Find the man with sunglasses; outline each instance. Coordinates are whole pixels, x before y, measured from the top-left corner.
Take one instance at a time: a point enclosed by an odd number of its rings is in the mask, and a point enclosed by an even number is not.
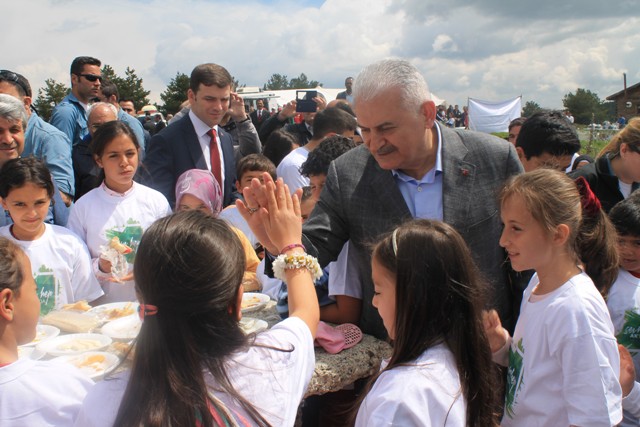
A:
[[[71,65],[71,93],[64,98],[54,109],[51,118],[50,123],[62,131],[69,139],[72,145],[79,143],[88,133],[86,111],[91,99],[101,97],[100,89],[102,77],[100,68],[101,64],[100,60],[90,57],[81,56],[74,59]]]
[[[27,79],[23,76],[8,70],[0,70],[0,94],[7,94],[19,100],[23,104],[28,121],[24,136],[24,146],[23,157],[33,156],[44,161],[50,171],[64,201],[68,207],[73,199],[74,189],[74,175],[71,154],[70,143],[66,135],[39,117],[32,105],[32,89]]]

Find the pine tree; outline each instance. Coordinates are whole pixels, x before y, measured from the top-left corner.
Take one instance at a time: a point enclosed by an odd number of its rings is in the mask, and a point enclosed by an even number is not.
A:
[[[175,114],[180,110],[180,106],[187,98],[187,92],[189,88],[190,79],[188,75],[180,72],[177,72],[176,76],[170,81],[166,89],[160,96],[163,104],[160,109],[165,115],[170,114]]]
[[[53,109],[71,90],[63,84],[56,81],[50,78],[45,80],[45,88],[38,88],[38,95],[33,105],[36,109],[38,113],[45,121],[49,121]]]

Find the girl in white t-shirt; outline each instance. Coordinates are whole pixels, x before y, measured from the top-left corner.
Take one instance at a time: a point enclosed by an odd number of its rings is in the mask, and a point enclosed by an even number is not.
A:
[[[376,244],[372,257],[372,275],[374,286],[373,304],[378,310],[389,336],[393,341],[393,351],[391,357],[383,362],[380,372],[373,377],[365,391],[356,415],[355,426],[495,426],[496,376],[482,322],[482,311],[487,288],[480,279],[469,250],[461,236],[450,226],[440,221],[417,219],[400,226]]]
[[[176,213],[155,222],[143,235],[134,267],[143,323],[135,345],[135,353],[131,371],[99,382],[87,397],[76,422],[77,427],[161,425],[175,427],[218,426],[293,426],[298,406],[313,372],[315,363],[313,341],[319,317],[319,309],[310,272],[319,269],[317,261],[302,252],[300,210],[297,198],[292,199],[286,187],[279,182],[275,193],[272,180],[265,189],[271,194],[268,209],[259,213],[268,226],[270,240],[287,254],[279,258],[283,277],[290,285],[290,317],[261,334],[246,336],[239,326],[243,293],[241,282],[244,270],[244,252],[238,237],[224,221],[197,210]],[[248,209],[241,204],[244,216],[256,215],[257,209]]]
[[[50,172],[40,160],[31,157],[10,160],[4,165],[0,174],[0,195],[4,209],[9,212],[13,220],[13,224],[0,228],[0,235],[13,240],[24,250],[30,259],[33,276],[38,287],[38,294],[41,304],[41,314],[45,315],[55,309],[60,309],[63,305],[81,300],[93,301],[104,294],[91,269],[91,258],[85,245],[80,238],[66,228],[44,222],[55,190],[51,178]]]
[[[134,262],[138,245],[144,230],[156,220],[169,214],[171,210],[168,202],[164,196],[157,191],[132,181],[139,165],[139,144],[131,129],[124,122],[114,121],[103,124],[94,134],[92,140],[92,153],[97,166],[102,169],[104,177],[102,184],[77,200],[72,209],[67,226],[84,240],[91,254],[93,271],[103,288],[105,295],[98,300],[98,304],[122,301],[136,301],[133,278],[131,267]],[[112,240],[117,239],[121,245],[124,268],[112,271],[112,263],[107,258]]]
[[[622,419],[621,390],[618,378],[620,361],[612,323],[603,298],[596,287],[606,294],[617,274],[617,255],[615,247],[615,230],[607,218],[585,180],[580,177],[576,183],[559,171],[540,169],[513,178],[501,192],[501,215],[504,227],[500,242],[507,252],[512,266],[516,271],[534,269],[535,273],[524,293],[519,318],[512,338],[502,327],[496,311],[488,312],[485,317],[485,325],[495,360],[508,367],[505,403],[502,426],[545,425],[580,426],[614,426]],[[584,273],[578,265],[585,265]]]
[[[18,346],[29,343],[35,338],[40,309],[40,302],[37,292],[37,286],[33,278],[29,259],[17,245],[8,239],[0,236],[0,425],[4,427],[45,426],[71,426],[86,394],[93,384],[81,372],[70,365],[22,359],[18,358]]]

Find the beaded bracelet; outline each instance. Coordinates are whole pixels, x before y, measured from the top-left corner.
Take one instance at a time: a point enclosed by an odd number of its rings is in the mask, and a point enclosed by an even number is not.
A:
[[[287,251],[296,248],[300,248],[305,252],[306,252],[306,248],[301,244],[292,244],[285,246],[280,252],[280,254],[284,254]]]
[[[292,254],[294,255],[281,254],[274,260],[272,265],[274,277],[281,280],[286,283],[286,278],[285,271],[289,269],[299,269],[306,268],[311,274],[314,282],[324,275],[316,258],[307,254]]]

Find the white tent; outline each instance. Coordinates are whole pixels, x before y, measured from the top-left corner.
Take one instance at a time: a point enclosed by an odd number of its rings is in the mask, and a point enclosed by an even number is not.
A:
[[[508,131],[508,125],[512,120],[521,116],[521,96],[511,99],[497,102],[480,100],[471,98],[468,99],[469,129],[489,133],[494,132],[504,132]]]

